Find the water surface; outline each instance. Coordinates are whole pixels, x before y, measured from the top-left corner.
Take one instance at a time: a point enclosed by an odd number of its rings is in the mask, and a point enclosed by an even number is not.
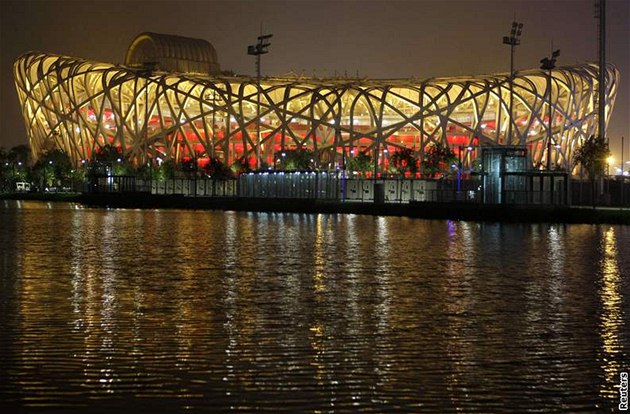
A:
[[[629,370],[630,227],[598,225],[503,224],[423,220],[391,217],[159,210],[154,211],[83,209],[70,204],[0,201],[0,406],[29,411],[102,412],[125,409],[140,412],[208,411],[331,412],[609,412],[618,405],[619,372]]]

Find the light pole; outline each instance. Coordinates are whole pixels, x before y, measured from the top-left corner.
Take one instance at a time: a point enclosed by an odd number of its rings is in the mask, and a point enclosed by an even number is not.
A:
[[[212,92],[212,103],[213,107],[212,116],[212,128],[211,149],[211,161],[214,160],[215,147],[216,139],[215,141],[216,127],[215,115],[216,111],[216,92],[214,89]]]
[[[621,190],[620,203],[620,207],[623,208],[624,204],[624,188],[625,184],[624,169],[624,136],[622,136],[621,139],[621,175],[620,186]]]
[[[555,67],[556,60],[560,53],[560,49],[553,51],[551,57],[549,58],[546,57],[540,60],[541,66],[540,68],[544,70],[548,70],[547,85],[547,92],[548,114],[548,126],[547,149],[547,170],[550,171],[551,169],[551,152],[552,130],[552,120],[551,87],[551,83],[552,71]]]
[[[257,123],[257,137],[256,160],[256,166],[258,170],[260,168],[261,148],[260,116],[260,95],[261,81],[260,83],[261,75],[261,60],[260,55],[268,53],[267,49],[270,45],[269,39],[273,36],[273,34],[261,35],[257,38],[259,42],[255,45],[248,45],[248,55],[252,55],[256,56],[257,88],[258,86],[257,101],[257,113],[256,117]]]
[[[510,45],[510,69],[509,82],[510,94],[509,111],[508,134],[509,144],[511,144],[512,135],[513,113],[513,89],[514,67],[514,52],[515,46],[520,45],[520,38],[522,31],[523,24],[513,21],[510,36],[503,36],[503,44],[507,44]]]
[[[461,185],[462,165],[462,152],[464,148],[464,146],[459,144],[458,149],[458,175],[457,180],[458,178],[457,185],[457,189],[458,195],[461,190]]]
[[[598,136],[603,139],[605,136],[606,125],[605,112],[605,100],[606,78],[605,74],[606,58],[606,0],[596,0],[595,5],[596,9],[596,13],[595,17],[598,18],[598,61],[599,65],[598,76]]]
[[[621,139],[621,174],[623,180],[624,172],[624,136],[622,136]]]

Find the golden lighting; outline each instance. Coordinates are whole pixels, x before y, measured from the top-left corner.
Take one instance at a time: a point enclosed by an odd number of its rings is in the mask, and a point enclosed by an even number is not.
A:
[[[601,245],[603,256],[601,263],[601,293],[602,311],[600,325],[600,333],[602,344],[602,367],[606,381],[600,388],[600,395],[610,398],[615,398],[617,391],[610,385],[616,383],[621,368],[618,362],[618,355],[621,349],[619,341],[620,330],[623,326],[621,306],[622,301],[620,291],[621,278],[618,260],[618,254],[614,227],[610,227],[605,232]]]
[[[14,77],[28,135],[35,157],[52,146],[65,150],[76,164],[107,145],[121,148],[129,159],[141,164],[158,157],[179,161],[186,157],[202,158],[215,156],[228,165],[240,157],[255,158],[259,149],[262,160],[273,166],[275,152],[304,147],[313,150],[315,162],[328,167],[330,151],[364,150],[375,159],[379,147],[408,148],[420,153],[430,143],[452,145],[453,139],[480,140],[487,144],[530,145],[533,163],[544,161],[545,142],[544,123],[547,94],[544,88],[546,74],[537,69],[517,72],[512,95],[517,104],[514,122],[518,125],[511,138],[505,135],[507,114],[501,110],[511,95],[504,74],[450,78],[436,78],[424,81],[409,80],[317,79],[300,77],[266,78],[261,82],[260,111],[264,127],[259,148],[256,125],[258,88],[254,78],[155,72],[142,76],[130,68],[63,56],[27,52],[14,65]],[[594,133],[597,126],[593,102],[596,97],[598,67],[592,63],[554,70],[554,88],[551,97],[554,107],[554,140],[561,143],[562,151],[554,152],[555,164],[566,163],[580,143]],[[606,69],[608,114],[614,102],[619,78],[619,72],[611,66]],[[212,125],[220,120],[222,127],[214,134]]]
[[[327,260],[326,253],[324,249],[324,243],[325,231],[323,223],[323,215],[319,214],[316,219],[316,236],[314,248],[314,261],[315,259],[314,268],[315,273],[314,276],[314,289],[317,294],[320,294],[326,291],[326,287],[325,283],[326,279],[326,273],[323,271]]]

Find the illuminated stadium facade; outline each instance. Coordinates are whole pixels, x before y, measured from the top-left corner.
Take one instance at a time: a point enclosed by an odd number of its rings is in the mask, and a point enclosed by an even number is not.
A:
[[[201,165],[214,157],[229,165],[244,156],[252,167],[276,164],[280,153],[293,149],[313,150],[314,165],[323,169],[334,169],[363,151],[377,161],[378,171],[385,171],[392,153],[402,148],[411,149],[419,159],[432,142],[450,146],[467,167],[480,155],[479,148],[499,145],[526,145],[535,167],[546,163],[549,101],[552,109],[552,135],[551,158],[555,166],[568,168],[576,150],[597,129],[597,64],[584,64],[553,69],[550,94],[546,89],[549,72],[537,69],[518,72],[511,83],[507,74],[414,80],[322,79],[295,76],[262,78],[259,86],[255,78],[221,75],[215,49],[206,41],[144,32],[130,46],[124,65],[92,62],[81,59],[40,53],[27,53],[17,60],[14,69],[17,90],[34,158],[51,148],[62,148],[78,164],[109,144],[120,149],[130,161],[140,165],[158,159],[180,161],[193,158]],[[618,85],[619,73],[609,65],[606,69],[606,117],[610,116]],[[260,141],[257,129],[257,116],[260,120]],[[509,97],[514,96],[511,115]],[[511,122],[512,137],[507,136]]]

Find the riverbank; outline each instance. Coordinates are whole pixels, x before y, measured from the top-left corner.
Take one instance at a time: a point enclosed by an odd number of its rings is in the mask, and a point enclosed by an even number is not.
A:
[[[64,192],[54,193],[44,193],[31,192],[27,193],[0,193],[0,200],[11,200],[34,201],[59,202],[70,202],[79,203],[81,194],[79,193],[68,193]]]
[[[490,205],[452,202],[448,203],[427,202],[393,203],[378,204],[365,202],[343,202],[332,200],[300,199],[235,198],[209,197],[186,197],[178,195],[153,195],[146,193],[117,194],[113,193],[88,194],[66,193],[17,193],[0,195],[0,199],[33,200],[53,202],[74,202],[90,207],[146,209],[184,209],[306,213],[341,214],[354,214],[384,216],[402,216],[427,219],[449,219],[469,221],[508,222],[532,222],[605,224],[630,224],[630,209],[527,205]]]

